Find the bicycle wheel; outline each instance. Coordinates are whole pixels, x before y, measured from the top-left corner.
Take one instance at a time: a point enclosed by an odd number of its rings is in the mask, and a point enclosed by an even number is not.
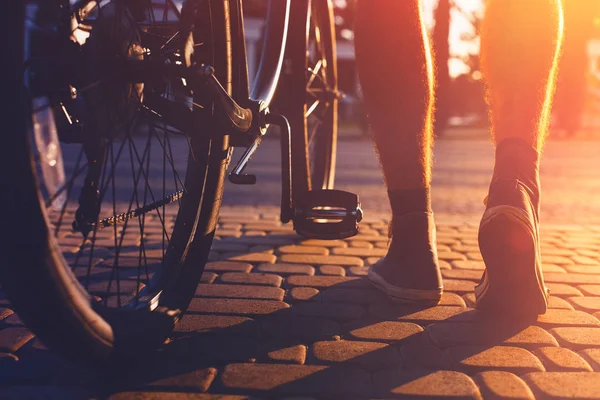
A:
[[[286,53],[292,68],[288,68],[286,97],[289,93],[286,107],[292,130],[292,137],[294,152],[292,156],[295,185],[294,190],[298,195],[310,189],[334,189],[338,123],[338,79],[335,30],[333,7],[330,0],[312,0],[292,3],[292,19],[290,23],[290,32],[306,32],[305,36],[301,35],[289,37]],[[303,13],[303,18],[296,14]]]
[[[72,358],[88,362],[109,362],[138,355],[162,344],[192,300],[210,250],[220,207],[229,148],[225,133],[213,123],[215,110],[210,96],[188,89],[183,78],[139,71],[145,79],[122,73],[119,61],[134,58],[164,64],[206,63],[214,66],[217,77],[230,94],[232,89],[229,1],[188,1],[182,9],[171,0],[80,2],[78,8],[69,12],[71,41],[62,47],[60,23],[53,17],[62,15],[59,2],[29,1],[24,12],[28,37],[20,37],[26,65],[24,100],[8,126],[13,130],[0,150],[2,190],[8,226],[12,226],[11,237],[1,242],[0,280],[18,314],[45,344]],[[63,57],[74,49],[78,65],[70,70]],[[49,78],[64,76],[65,67],[74,74],[59,82]],[[36,67],[37,58],[55,61]],[[52,65],[60,66],[62,74],[53,76]],[[56,27],[57,36],[48,38],[47,32]],[[64,179],[60,172],[61,162],[65,165]]]

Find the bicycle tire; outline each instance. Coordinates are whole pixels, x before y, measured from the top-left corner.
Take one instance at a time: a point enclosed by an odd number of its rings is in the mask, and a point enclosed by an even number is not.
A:
[[[305,35],[293,35],[289,37],[286,52],[288,63],[285,70],[286,74],[283,86],[288,90],[282,91],[286,96],[284,108],[292,129],[292,161],[294,178],[293,197],[300,196],[309,190],[334,189],[335,177],[338,125],[338,78],[335,27],[332,0],[305,0],[292,3],[292,19],[290,23],[290,32],[305,32]]]
[[[114,308],[106,307],[93,300],[70,269],[53,234],[40,185],[40,177],[35,165],[30,130],[31,110],[26,91],[21,86],[18,111],[8,118],[5,126],[14,133],[5,136],[6,144],[0,148],[0,157],[2,161],[1,194],[5,202],[6,224],[13,227],[12,234],[1,242],[0,281],[18,315],[43,343],[67,357],[91,364],[115,364],[124,358],[136,357],[161,345],[168,336],[192,300],[206,263],[216,227],[222,197],[229,147],[227,137],[215,126],[210,127],[212,135],[197,135],[191,139],[191,148],[185,180],[189,184],[181,199],[181,205],[175,221],[168,252],[163,257],[172,259],[163,263],[170,266],[153,278],[162,291],[143,308]],[[231,94],[233,85],[230,31],[229,0],[203,2],[209,9],[210,18],[201,21],[211,32],[212,64],[221,83]],[[14,70],[9,78],[24,85],[22,67]],[[15,40],[23,49],[25,41],[20,29]],[[25,16],[24,4],[15,15]]]

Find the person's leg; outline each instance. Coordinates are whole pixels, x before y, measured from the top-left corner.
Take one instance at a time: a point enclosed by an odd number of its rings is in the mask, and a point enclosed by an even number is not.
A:
[[[442,287],[435,245],[435,227],[431,210],[429,190],[430,183],[434,78],[432,56],[422,18],[419,0],[358,0],[355,27],[355,40],[357,65],[364,96],[365,106],[382,166],[392,210],[392,241],[387,256],[372,268],[368,277],[378,286],[399,301],[434,303],[440,299]]]
[[[538,221],[540,191],[538,170],[540,154],[549,126],[549,120],[562,38],[562,8],[560,0],[489,0],[482,28],[481,47],[482,72],[488,87],[487,97],[490,109],[493,137],[496,144],[496,159],[486,209],[480,226],[479,243],[487,267],[482,281],[476,290],[479,309],[492,311],[534,314],[546,312],[547,295],[541,272]]]

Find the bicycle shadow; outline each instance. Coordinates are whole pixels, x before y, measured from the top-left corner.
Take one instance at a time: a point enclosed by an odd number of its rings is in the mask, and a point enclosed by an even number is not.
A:
[[[209,388],[211,393],[252,395],[261,398],[272,398],[282,396],[312,396],[320,398],[421,397],[437,398],[450,395],[478,397],[476,389],[466,376],[457,373],[475,374],[481,369],[463,362],[496,346],[503,345],[530,326],[532,321],[513,319],[492,320],[473,310],[450,306],[425,308],[402,306],[379,299],[365,307],[371,311],[359,318],[346,320],[311,317],[293,308],[306,308],[299,304],[250,319],[240,317],[236,323],[228,327],[185,331],[186,326],[175,333],[174,340],[147,359],[134,370],[119,371],[119,381],[113,380],[114,386],[107,394],[135,391],[180,392],[202,392]],[[425,325],[425,329],[416,330],[402,338],[374,339],[367,340],[361,332],[377,330],[378,326],[389,321]],[[326,348],[328,344],[343,344],[350,341],[351,347],[366,346],[354,354],[352,348],[341,346],[328,353],[316,350]],[[333,285],[322,293],[333,290],[356,290],[359,284],[353,282]],[[433,321],[433,314],[440,312],[441,307],[449,316],[439,321]],[[451,341],[444,336],[452,330],[462,330],[464,337],[454,335]],[[301,346],[308,346],[305,365],[301,365],[303,358]],[[438,378],[454,383],[440,386]],[[210,314],[189,314],[188,317],[202,317]],[[328,307],[322,301],[314,307]]]
[[[302,301],[289,299],[291,287],[286,281],[283,286],[286,291],[283,302],[253,296],[229,294],[214,298],[232,306],[187,312],[169,342],[158,351],[104,371],[92,370],[61,361],[42,347],[30,349],[29,360],[46,360],[46,368],[60,366],[61,372],[47,382],[54,385],[86,388],[106,397],[127,398],[135,392],[155,392],[158,398],[164,392],[238,394],[269,398],[285,396],[312,396],[320,398],[422,397],[437,398],[449,395],[478,397],[477,390],[471,380],[458,372],[472,375],[483,369],[465,361],[497,346],[510,344],[510,339],[529,328],[534,321],[511,318],[495,319],[487,318],[476,311],[444,300],[440,306],[425,308],[402,305],[388,301],[363,278],[342,279],[322,289],[314,298]],[[278,246],[295,243],[298,237],[292,234],[274,233],[266,236],[227,238],[224,243],[248,246]],[[201,286],[194,301],[201,303],[212,295],[204,293]],[[248,306],[243,310],[233,307],[245,300]],[[230,246],[221,250],[235,260]],[[258,291],[265,287],[250,286]],[[240,254],[259,254],[246,251]],[[540,347],[532,342],[531,348]]]

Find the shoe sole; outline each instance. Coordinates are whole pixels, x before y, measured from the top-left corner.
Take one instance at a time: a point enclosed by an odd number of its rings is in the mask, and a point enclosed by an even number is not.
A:
[[[546,312],[548,291],[545,287],[541,270],[541,258],[539,250],[537,229],[533,226],[526,212],[518,208],[510,206],[497,206],[487,210],[482,219],[479,230],[479,245],[486,269],[479,285],[475,288],[476,302],[476,308],[482,311],[497,314],[528,316],[532,317]]]
[[[433,306],[439,304],[442,295],[443,289],[429,290],[412,289],[395,286],[390,284],[372,268],[368,272],[367,278],[375,287],[385,293],[389,299],[395,302],[403,304],[413,304]]]

